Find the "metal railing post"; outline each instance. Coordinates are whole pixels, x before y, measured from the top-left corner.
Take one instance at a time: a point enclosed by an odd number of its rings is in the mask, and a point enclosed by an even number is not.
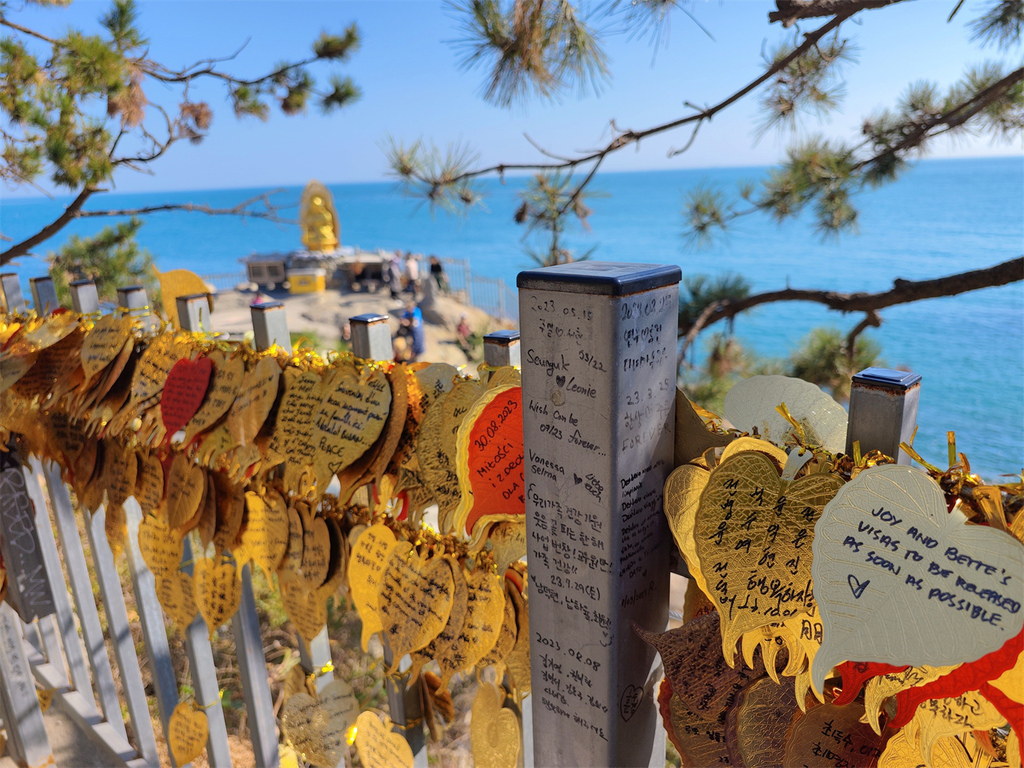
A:
[[[94,281],[90,280],[81,280],[70,283],[70,289],[72,300],[72,306],[75,312],[82,313],[89,313],[99,311],[99,305],[98,292]]]
[[[895,459],[897,463],[910,465],[911,457],[899,447],[901,442],[910,442],[916,425],[921,376],[915,373],[878,368],[867,368],[853,376],[849,408],[846,454],[852,455],[854,442],[859,442],[862,455],[874,449]]]
[[[52,278],[48,276],[36,277],[30,279],[30,285],[34,306],[38,315],[44,315],[49,313],[60,307],[55,287]]]
[[[679,267],[585,261],[519,273],[518,280],[523,353],[522,377],[525,461],[526,519],[530,584],[531,667],[535,764],[548,766],[665,765],[665,743],[655,698],[662,669],[656,654],[632,629],[634,623],[656,633],[664,630],[668,617],[670,539],[662,509],[663,485],[672,468]],[[583,555],[591,565],[580,566]]]
[[[8,312],[24,311],[27,307],[27,303],[24,298],[22,293],[19,276],[15,273],[0,273],[0,301]]]
[[[520,332],[516,330],[505,330],[491,333],[484,336],[483,341],[485,364],[489,366],[510,366],[521,367],[521,355]]]
[[[276,345],[291,351],[291,345],[285,309],[283,302],[275,301],[253,304],[250,308],[252,325],[254,330],[254,343],[257,350],[266,350]]]

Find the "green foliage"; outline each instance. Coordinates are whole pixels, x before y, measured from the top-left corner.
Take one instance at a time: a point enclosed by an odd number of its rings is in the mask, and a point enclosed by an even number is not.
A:
[[[490,71],[484,90],[484,99],[503,107],[508,107],[533,95],[547,98],[558,96],[574,84],[582,91],[591,88],[598,90],[601,82],[608,77],[607,58],[594,31],[580,16],[578,8],[566,0],[513,0],[509,4],[497,0],[462,0],[453,3],[463,20],[464,37],[459,41],[465,52],[462,64],[467,68],[482,66]]]
[[[1006,48],[1019,44],[1024,27],[1024,0],[997,0],[991,8],[971,24],[973,34],[971,39],[986,44],[990,43],[1000,47]]]
[[[482,196],[471,187],[466,175],[469,170],[478,160],[478,155],[464,144],[451,144],[442,149],[419,140],[407,145],[387,136],[383,146],[392,175],[399,180],[408,195],[428,200],[432,209],[441,208],[452,213],[462,213],[482,201]]]
[[[145,284],[151,301],[156,301],[157,289],[151,254],[138,246],[135,237],[143,222],[135,217],[111,227],[107,227],[93,237],[83,238],[73,234],[59,251],[48,253],[49,270],[60,300],[65,304],[69,303],[69,284],[75,280],[90,279],[95,281],[98,294],[101,300],[115,300],[118,287],[134,284]]]
[[[802,112],[810,112],[820,117],[835,109],[839,104],[844,94],[844,87],[839,76],[842,64],[853,60],[854,47],[849,40],[840,39],[837,31],[825,44],[814,47],[787,63],[771,81],[761,100],[764,121],[761,128],[762,134],[770,129],[781,127],[796,129],[798,115]],[[767,65],[780,64],[799,46],[800,36],[795,34],[791,40],[779,46],[766,60]]]
[[[586,196],[593,196],[593,192],[585,193],[574,186],[571,174],[537,174],[530,181],[525,190],[520,193],[521,203],[515,214],[515,222],[526,226],[525,239],[531,235],[540,232],[544,234],[547,243],[544,251],[526,250],[531,257],[539,266],[550,266],[589,258],[590,252],[580,255],[565,247],[562,240],[567,224],[566,213],[571,213],[584,229],[589,229],[587,220],[592,211],[585,201]]]
[[[264,76],[245,80],[221,70],[214,59],[177,69],[149,59],[148,41],[139,28],[139,12],[134,0],[114,0],[99,20],[103,31],[93,35],[74,28],[54,39],[17,25],[7,3],[0,4],[0,23],[8,31],[0,40],[0,132],[0,179],[10,184],[36,184],[44,175],[55,187],[90,195],[112,180],[119,167],[141,170],[181,139],[199,143],[213,122],[210,104],[189,99],[189,85],[204,77],[223,83],[235,115],[268,119],[273,103],[286,115],[304,112],[312,101],[325,112],[345,106],[358,99],[361,93],[350,78],[330,77],[329,90],[319,91],[310,66],[347,61],[360,45],[359,30],[353,23],[339,36],[324,31],[313,45],[309,59],[283,62]],[[52,232],[40,233],[0,253],[0,266],[28,251],[74,218],[71,214]],[[145,90],[157,82],[161,103],[151,105]],[[43,1],[45,5],[67,4]]]
[[[683,288],[680,298],[678,314],[680,334],[685,334],[693,325],[706,308],[714,302],[726,300],[742,300],[750,294],[750,284],[742,275],[727,273],[713,278],[703,274],[687,276],[683,278]]]
[[[681,385],[686,395],[693,401],[715,413],[723,414],[725,396],[736,382],[754,375],[779,374],[799,378],[821,387],[842,404],[849,400],[851,377],[856,372],[872,366],[885,367],[886,363],[880,359],[880,347],[876,342],[862,334],[858,335],[854,343],[855,351],[851,362],[847,353],[847,339],[841,331],[835,328],[814,328],[802,340],[787,361],[759,357],[747,351],[739,341],[727,333],[713,334],[707,342],[707,356],[699,366],[689,367],[681,374]]]
[[[851,377],[856,372],[872,366],[886,366],[879,358],[881,350],[877,343],[862,334],[858,335],[854,343],[854,353],[851,359],[848,353],[847,340],[839,329],[830,327],[814,329],[802,339],[790,358],[790,375],[794,376],[818,385],[830,392],[835,399],[841,403],[849,400]]]

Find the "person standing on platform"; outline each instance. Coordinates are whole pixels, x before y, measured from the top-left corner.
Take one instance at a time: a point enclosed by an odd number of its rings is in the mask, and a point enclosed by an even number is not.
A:
[[[388,265],[389,287],[392,300],[399,300],[402,289],[402,267],[400,259],[400,252],[396,252],[389,261]]]
[[[412,342],[411,347],[411,356],[408,362],[415,362],[425,351],[425,332],[422,312],[416,305],[414,301],[409,301],[401,317],[401,326],[410,333]]]
[[[415,298],[419,293],[419,263],[413,253],[410,252],[406,254],[405,263],[405,271],[408,282],[407,289]]]
[[[431,276],[441,293],[448,293],[448,282],[442,265],[436,255],[429,256],[429,267]]]

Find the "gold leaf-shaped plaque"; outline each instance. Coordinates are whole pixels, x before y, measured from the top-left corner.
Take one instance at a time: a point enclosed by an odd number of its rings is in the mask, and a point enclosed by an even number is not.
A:
[[[307,642],[311,642],[325,626],[327,617],[327,597],[320,594],[319,590],[313,587],[303,578],[297,574],[284,571],[278,575],[282,602],[289,618],[300,634]]]
[[[810,611],[814,600],[811,584],[811,546],[815,524],[824,507],[842,486],[842,479],[832,474],[811,474],[788,484],[781,479],[775,464],[760,452],[743,452],[724,461],[712,472],[701,498],[694,531],[697,555],[711,598],[721,616],[723,653],[731,661],[739,637],[746,631]]]
[[[154,514],[163,506],[164,494],[164,469],[159,459],[153,453],[140,454],[135,496],[144,514]]]
[[[502,521],[492,526],[489,532],[488,538],[492,546],[491,553],[494,559],[496,572],[502,575],[512,563],[518,561],[525,556],[527,551],[525,519],[511,521]]]
[[[669,714],[672,725],[674,738],[673,742],[679,751],[683,766],[690,768],[702,768],[706,766],[735,765],[730,760],[725,740],[725,730],[722,716],[723,712],[711,710],[698,713],[691,708],[677,695],[673,694],[669,701]]]
[[[843,764],[853,768],[869,768],[875,765],[885,748],[887,738],[874,733],[868,725],[859,721],[863,711],[857,703],[844,706],[825,704],[812,708],[793,725],[786,743],[783,765],[832,766]]]
[[[206,479],[201,467],[192,463],[184,453],[175,456],[169,472],[166,507],[169,526],[173,529],[183,528],[199,511],[205,492]]]
[[[391,552],[381,583],[377,606],[383,626],[384,633],[394,656],[391,672],[397,671],[399,661],[407,653],[423,648],[445,628],[451,610],[454,585],[451,569],[442,558],[428,559],[418,555],[411,542],[399,542]]]
[[[908,688],[923,685],[949,673],[955,667],[925,667],[909,667],[903,671],[874,676],[867,681],[864,692],[864,704],[866,719],[876,733],[882,734],[882,728],[879,718],[883,702],[888,698]]]
[[[530,637],[528,599],[518,586],[512,583],[511,579],[506,578],[506,595],[515,608],[517,627],[517,637],[516,642],[506,661],[506,667],[508,675],[515,687],[514,692],[520,702],[531,691],[530,660]]]
[[[321,376],[311,371],[302,371],[288,366],[282,373],[281,384],[282,393],[267,448],[268,457],[271,463],[287,461],[286,474],[292,478],[297,477],[305,467],[311,466],[316,450],[312,440],[314,426],[313,415],[320,401],[321,393]],[[286,480],[286,485],[294,485],[294,480]]]
[[[287,509],[282,498],[275,494],[265,498],[253,492],[245,492],[246,526],[241,535],[241,542],[254,563],[261,568],[269,581],[272,574],[277,571],[287,551],[289,538],[289,523]]]
[[[514,768],[517,764],[521,741],[521,735],[518,719],[512,710],[502,707],[505,696],[504,691],[495,683],[482,682],[479,686],[472,707],[470,733],[474,765],[480,768]]]
[[[457,639],[463,628],[468,608],[469,588],[466,578],[466,573],[455,558],[444,558],[451,568],[453,579],[452,606],[445,628],[422,649],[412,653],[412,669],[409,676],[415,678],[424,664],[435,659],[440,666],[444,665],[443,659],[452,645]]]
[[[383,628],[377,609],[381,583],[391,552],[397,544],[394,534],[387,526],[378,523],[363,530],[353,544],[349,562],[348,575],[350,594],[359,614],[362,624],[362,634],[361,641],[364,652],[367,648],[370,637]]]
[[[187,572],[175,571],[156,579],[157,596],[162,607],[167,614],[183,632],[189,626],[198,614],[198,607],[196,602],[192,577]]]
[[[383,370],[369,366],[358,373],[353,365],[343,365],[336,369],[323,384],[323,396],[313,416],[313,443],[316,449],[314,465],[316,471],[318,488],[323,490],[334,474],[360,457],[376,442],[383,429],[391,403],[391,389]]]
[[[239,387],[245,373],[244,362],[240,356],[230,357],[223,352],[217,350],[210,353],[209,358],[213,364],[213,369],[206,395],[201,405],[186,426],[185,444],[189,444],[201,432],[210,428],[229,411],[239,391]]]
[[[664,492],[664,508],[675,542],[689,569],[692,578],[703,591],[707,593],[706,580],[697,558],[696,545],[693,533],[701,496],[710,475],[709,471],[697,466],[686,464],[677,468],[671,473],[666,481]]]
[[[144,403],[152,398],[158,399],[168,375],[175,363],[189,353],[190,348],[179,340],[173,333],[163,333],[152,338],[135,367],[131,385],[131,399],[133,403]]]
[[[302,557],[304,545],[304,517],[308,517],[308,511],[303,503],[294,500],[292,506],[288,507],[287,514],[289,526],[288,531],[288,544],[285,556],[279,568],[279,573],[286,578],[301,572]],[[300,507],[306,515],[300,513]]]
[[[212,636],[215,630],[231,618],[237,610],[241,600],[242,584],[234,564],[230,562],[215,564],[213,560],[206,558],[196,559],[194,570],[194,588],[199,610],[206,622]]]
[[[452,643],[438,660],[442,671],[440,688],[446,688],[452,674],[475,666],[494,646],[501,631],[505,605],[504,579],[481,567],[465,576],[468,588],[466,613],[461,629]]]
[[[494,646],[477,664],[478,668],[483,668],[489,666],[495,666],[498,672],[498,679],[502,676],[506,661],[516,643],[518,630],[515,607],[511,598],[507,596],[506,590],[505,610],[501,630]],[[453,603],[453,615],[455,611]]]
[[[208,722],[205,712],[197,709],[193,703],[181,702],[175,708],[171,715],[168,725],[168,739],[170,750],[177,765],[183,765],[192,761],[203,753],[208,736]]]
[[[120,445],[117,441],[110,440],[105,442],[104,455],[104,473],[108,484],[107,489],[108,498],[113,505],[121,506],[134,494],[137,476],[138,464],[135,452]]]
[[[422,423],[416,449],[422,473],[437,500],[439,527],[442,533],[454,532],[454,517],[462,498],[456,466],[457,462],[457,437],[459,428],[473,404],[484,393],[484,386],[476,380],[459,380],[448,394],[437,399],[427,411]]]
[[[944,738],[979,730],[984,731],[1001,726],[1005,723],[1006,719],[993,704],[975,690],[954,698],[928,699],[920,704],[908,729],[920,731],[921,757],[925,762],[931,762],[935,746]]]
[[[140,552],[150,571],[158,578],[177,571],[182,558],[183,546],[182,538],[168,527],[164,521],[157,517],[148,514],[140,523],[138,536]]]
[[[695,619],[676,629],[661,633],[651,633],[634,625],[634,631],[659,652],[674,695],[680,697],[682,704],[702,717],[715,716],[726,709],[725,701],[734,698],[736,693],[755,680],[764,676],[764,669],[759,658],[752,669],[730,665],[720,651],[719,618],[715,612]]]
[[[725,744],[733,765],[758,766],[775,766],[784,765],[783,761],[787,736],[792,722],[800,713],[792,685],[779,685],[766,677],[753,682],[744,689],[727,711]]]
[[[211,472],[210,476],[214,489],[216,516],[215,532],[212,538],[217,554],[234,549],[243,520],[245,509],[245,491],[243,485],[233,482],[226,474],[219,472]]]
[[[92,329],[88,331],[82,345],[81,361],[86,383],[114,361],[132,334],[132,317],[125,315],[108,314],[98,318]]]
[[[283,733],[308,763],[324,768],[334,768],[341,764],[347,749],[346,732],[355,721],[358,707],[350,687],[342,680],[335,680],[316,697],[304,692],[296,693],[287,698],[282,709],[281,720]]]
[[[330,539],[326,519],[317,517],[311,520],[304,526],[304,533],[302,557],[302,571],[303,575],[312,588],[320,587],[327,577],[331,554]]]
[[[383,723],[376,713],[366,710],[357,717],[355,743],[362,765],[374,768],[413,768],[413,753],[408,743],[402,735],[391,731],[392,721],[386,715]]]
[[[259,432],[271,411],[277,397],[281,368],[277,360],[271,357],[262,357],[251,370],[247,371],[242,378],[237,395],[229,410],[227,418],[228,431],[234,444],[239,445],[250,445]]]

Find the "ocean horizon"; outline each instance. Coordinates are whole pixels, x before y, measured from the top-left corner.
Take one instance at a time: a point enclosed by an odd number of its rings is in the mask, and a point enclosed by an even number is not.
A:
[[[779,225],[759,215],[742,217],[710,249],[686,250],[681,211],[684,191],[702,183],[718,184],[735,199],[738,183],[759,178],[766,168],[732,168],[602,173],[594,180],[590,232],[577,229],[567,232],[566,246],[602,261],[679,264],[684,275],[740,273],[750,282],[753,293],[789,287],[855,292],[887,290],[895,279],[929,279],[993,265],[1024,254],[1024,157],[920,160],[896,183],[856,196],[860,231],[832,241],[819,240],[807,216]],[[883,325],[866,333],[881,346],[883,363],[922,374],[916,450],[934,464],[946,466],[946,431],[956,432],[957,446],[986,479],[1004,481],[1024,468],[1024,284],[1018,284],[883,309]],[[524,251],[523,230],[512,218],[525,177],[509,177],[505,182],[485,181],[483,206],[463,218],[452,217],[404,196],[392,181],[329,185],[340,217],[342,245],[415,251],[467,260],[475,273],[514,285],[517,272],[535,266]],[[161,270],[187,268],[201,274],[241,272],[240,259],[252,254],[293,250],[300,245],[298,227],[251,219],[173,211],[148,215],[138,237]],[[863,315],[842,315],[810,303],[781,303],[761,306],[737,318],[734,331],[746,348],[764,357],[784,358],[814,326],[832,326],[848,332]],[[164,203],[191,202],[229,208],[265,189],[102,194],[89,201],[86,209],[133,208]],[[17,242],[53,220],[72,198],[6,198],[0,206],[0,232]],[[28,278],[46,273],[45,254],[58,248],[71,233],[86,237],[115,222],[116,218],[79,219],[8,270],[20,274],[27,294]],[[286,216],[296,216],[301,186],[289,186],[278,197]]]

